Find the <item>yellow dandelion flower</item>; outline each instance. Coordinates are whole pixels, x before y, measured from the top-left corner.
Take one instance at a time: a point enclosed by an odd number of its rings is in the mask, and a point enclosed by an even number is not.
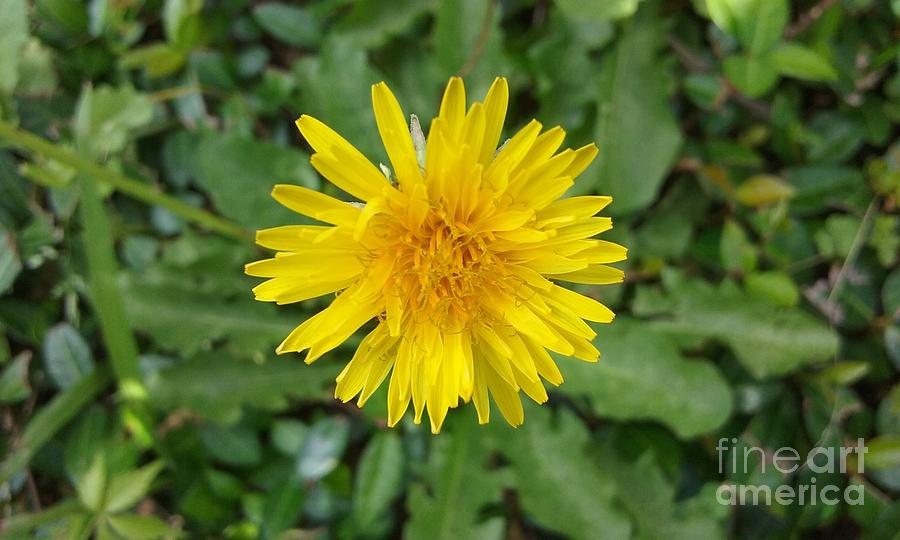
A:
[[[591,340],[596,334],[585,321],[610,323],[615,315],[601,303],[557,283],[606,284],[622,282],[623,272],[606,264],[626,259],[625,247],[592,237],[612,228],[611,218],[594,216],[612,201],[606,195],[560,198],[599,152],[594,144],[558,152],[565,134],[559,126],[545,131],[535,119],[497,149],[507,109],[508,89],[506,79],[496,78],[484,101],[468,107],[461,78],[451,78],[425,141],[414,115],[410,127],[396,99],[384,82],[372,86],[374,116],[393,170],[377,167],[337,133],[311,116],[301,116],[296,125],[314,150],[311,163],[320,174],[361,203],[349,203],[297,185],[276,185],[272,195],[279,203],[326,225],[290,225],[258,231],[257,244],[277,251],[276,257],[247,264],[246,274],[269,279],[253,289],[257,300],[288,304],[336,292],[333,303],[295,328],[276,350],[280,353],[308,351],[305,361],[311,363],[346,340],[370,320],[377,320],[337,379],[336,398],[346,402],[357,396],[360,408],[389,375],[388,424],[394,426],[412,403],[417,424],[427,409],[433,433],[438,433],[449,409],[472,400],[481,424],[489,421],[491,395],[503,416],[514,427],[525,420],[519,390],[540,404],[548,400],[542,379],[556,386],[564,380],[547,350],[593,362],[600,357]]]

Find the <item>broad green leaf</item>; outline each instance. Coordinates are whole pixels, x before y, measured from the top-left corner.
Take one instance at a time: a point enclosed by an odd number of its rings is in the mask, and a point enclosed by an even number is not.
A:
[[[173,273],[147,270],[140,276],[124,273],[120,281],[126,302],[128,316],[137,330],[148,334],[165,347],[189,356],[201,350],[209,349],[214,341],[226,338],[233,348],[245,354],[269,353],[308,315],[301,313],[289,314],[286,310],[254,301],[248,296],[232,301],[226,301],[216,294],[197,290],[188,279],[177,279]]]
[[[499,450],[510,460],[520,502],[524,511],[534,519],[541,527],[570,538],[615,539],[628,537],[631,529],[630,523],[613,502],[616,488],[611,478],[600,471],[592,461],[586,451],[589,446],[589,435],[585,426],[570,413],[561,410],[554,419],[550,408],[533,406],[527,411],[525,424],[514,431],[506,426],[501,426],[497,435]]]
[[[308,433],[297,460],[297,471],[300,477],[307,481],[316,481],[326,476],[339,465],[341,457],[347,445],[349,436],[349,423],[342,418],[324,418],[313,424]]]
[[[321,31],[318,22],[309,9],[295,6],[286,3],[276,2],[257,4],[253,9],[253,16],[259,25],[273,36],[280,40],[293,45],[304,47],[311,47],[319,43]]]
[[[838,74],[830,62],[815,51],[804,46],[794,43],[786,43],[781,45],[772,52],[772,60],[775,67],[783,75],[806,80],[819,81],[830,81],[838,79]]]
[[[593,187],[597,192],[613,196],[615,202],[609,209],[615,215],[624,215],[646,207],[653,201],[681,145],[682,137],[667,100],[667,88],[671,74],[658,66],[658,53],[661,46],[662,29],[651,4],[646,4],[636,16],[625,22],[623,32],[601,75],[598,103],[598,116],[595,131],[596,142],[601,150],[594,167],[596,183]],[[590,182],[591,174],[589,170],[578,182]]]
[[[303,505],[306,494],[306,490],[303,481],[295,475],[290,475],[279,482],[273,490],[269,493],[264,502],[263,517],[263,538],[281,538],[282,533],[296,523],[303,509]]]
[[[728,219],[723,226],[720,241],[720,259],[723,267],[727,270],[748,272],[756,269],[758,257],[756,248],[750,241],[742,227],[736,222]]]
[[[371,85],[380,82],[383,78],[369,64],[366,51],[348,37],[329,37],[323,44],[319,57],[309,56],[298,61],[294,67],[294,74],[298,78],[303,95],[300,104],[302,111],[324,122],[354,145],[374,163],[389,163],[379,137],[372,110]],[[390,7],[392,13],[396,14],[395,7]],[[407,113],[416,112],[403,108]],[[401,107],[408,107],[406,103],[401,103]],[[386,7],[391,4],[377,3]],[[296,132],[296,138],[302,136]]]
[[[601,21],[619,19],[632,16],[636,11],[641,0],[556,0],[556,3],[563,12],[568,16],[577,20],[590,20]]]
[[[22,269],[22,265],[12,233],[0,226],[0,294],[5,293],[12,285]]]
[[[272,423],[270,438],[273,446],[282,453],[289,456],[297,456],[304,445],[309,432],[309,427],[301,421],[290,419],[277,420]]]
[[[767,271],[765,272],[753,272],[746,275],[744,279],[747,292],[754,296],[767,298],[775,304],[781,306],[790,307],[796,305],[799,299],[800,294],[797,286],[791,278],[789,274],[779,271]]]
[[[106,492],[104,507],[108,512],[114,513],[125,510],[133,506],[147,494],[153,481],[165,465],[162,461],[156,461],[137,469],[114,476],[110,480]]]
[[[26,95],[49,95],[57,88],[58,79],[54,64],[55,59],[53,49],[43,45],[39,39],[31,38],[23,50],[20,62],[19,77],[17,92]]]
[[[742,55],[736,55],[725,58],[723,65],[724,74],[738,91],[750,97],[758,97],[765,94],[774,87],[778,79],[778,73],[772,61],[770,56],[753,57]]]
[[[779,42],[789,16],[789,5],[788,0],[706,0],[706,5],[710,16],[716,24],[724,31],[736,36],[744,47],[754,55],[766,52]]]
[[[708,361],[681,357],[674,341],[645,324],[619,317],[612,325],[599,328],[595,343],[602,355],[599,363],[586,363],[572,359],[560,359],[558,363],[565,379],[558,391],[571,396],[587,396],[590,400],[592,408],[598,415],[618,419],[649,419],[661,421],[684,439],[713,431],[730,417],[733,399],[730,388],[716,367]]]
[[[95,88],[87,84],[83,89],[76,108],[74,122],[74,132],[76,144],[80,151],[93,158],[103,158],[123,150],[135,129],[145,126],[153,119],[153,103],[148,96],[138,92],[129,86],[116,87],[102,86]]]
[[[881,296],[885,315],[897,322],[900,322],[900,269],[895,269],[885,278]]]
[[[106,441],[107,429],[107,416],[102,406],[98,404],[94,404],[81,414],[74,426],[70,429],[65,444],[65,469],[69,475],[76,478],[83,474],[91,466],[94,456],[101,452]]]
[[[352,3],[353,7],[346,15],[339,19],[334,28],[334,33],[343,39],[352,40],[355,44],[368,48],[373,48],[381,46],[390,38],[404,31],[421,16],[432,10],[437,0],[400,0],[392,2],[385,2],[381,0],[359,0]]]
[[[325,388],[333,383],[339,366],[326,360],[313,366],[306,365],[298,358],[281,357],[260,364],[235,359],[220,353],[206,353],[168,369],[150,373],[147,382],[148,392],[155,405],[160,409],[169,410],[185,407],[215,421],[224,422],[234,421],[239,418],[242,405],[273,410],[284,409],[287,405],[287,397],[309,398],[323,396]]]
[[[308,157],[301,152],[267,142],[261,142],[228,135],[209,135],[200,140],[195,156],[197,181],[209,194],[216,207],[222,215],[253,229],[270,227],[298,222],[302,218],[280,205],[270,196],[274,184],[303,184],[309,187],[318,187],[319,182],[308,163]]]
[[[508,64],[503,53],[503,35],[500,23],[502,14],[495,3],[478,0],[446,0],[439,3],[436,12],[434,33],[435,47],[435,56],[445,78],[464,71],[467,95],[470,102],[476,99],[481,100],[495,77],[508,74]],[[485,22],[487,26],[487,35],[483,35]]]
[[[444,425],[444,433],[432,439],[433,444],[425,468],[422,472],[424,484],[416,483],[410,487],[407,497],[407,507],[411,515],[404,528],[404,538],[411,540],[454,540],[461,539],[498,540],[503,537],[504,520],[499,517],[485,518],[482,512],[489,505],[500,504],[504,479],[497,471],[487,469],[488,454],[483,435],[471,415],[450,414]]]
[[[109,385],[110,379],[105,370],[93,373],[82,379],[74,386],[58,394],[34,414],[19,438],[11,446],[12,450],[0,465],[0,483],[6,482],[27,464],[35,453],[74,416],[79,413],[82,407],[91,401]]]
[[[865,441],[869,451],[865,456],[865,466],[880,471],[900,468],[900,435],[884,435]]]
[[[28,40],[28,0],[4,0],[3,14],[0,18],[0,95],[11,94],[17,84],[19,77],[19,68],[22,49]]]
[[[375,435],[364,450],[355,477],[353,503],[351,514],[355,530],[361,535],[377,526],[379,520],[383,518],[393,504],[394,500],[402,493],[405,458],[400,438],[394,432],[383,432]]]
[[[262,448],[255,432],[248,428],[241,426],[226,426],[215,424],[209,424],[200,429],[200,437],[210,455],[223,463],[240,466],[249,466],[258,464],[262,456]]]
[[[127,514],[123,515],[109,516],[107,519],[109,524],[117,533],[130,540],[152,540],[163,537],[171,537],[177,535],[178,531],[156,516],[150,515],[136,515]]]
[[[69,323],[61,323],[50,329],[44,337],[44,361],[48,372],[59,389],[69,388],[94,370],[94,363],[91,352],[87,344],[78,332]]]
[[[186,60],[185,53],[165,43],[159,42],[136,48],[120,56],[119,61],[122,68],[128,69],[141,68],[151,78],[163,77],[172,74],[182,67]]]
[[[84,509],[76,499],[68,498],[40,511],[32,513],[20,513],[10,516],[4,520],[4,526],[0,536],[5,539],[29,538],[28,533],[35,529],[63,520],[72,519],[76,514],[84,513]]]
[[[690,512],[686,504],[702,499],[710,494],[702,492],[690,501],[676,501],[676,487],[671,480],[665,477],[664,472],[648,450],[635,461],[628,461],[614,450],[610,444],[596,446],[593,454],[603,475],[611,478],[617,487],[616,498],[631,516],[635,524],[639,538],[661,538],[672,539],[717,538],[723,536],[721,524],[717,522],[715,512]],[[727,510],[719,505],[710,497],[706,501],[714,510],[717,505],[719,517],[727,514]]]
[[[2,375],[0,375],[0,403],[16,403],[24,400],[31,394],[31,390],[28,380],[28,367],[31,359],[31,355],[27,350],[15,357],[13,360],[3,367]]]
[[[199,14],[203,6],[203,0],[165,0],[162,17],[164,28],[168,42],[173,45],[180,51],[187,51],[197,43],[200,31],[200,19]]]
[[[103,452],[98,452],[94,457],[89,468],[81,475],[76,478],[75,484],[79,499],[85,507],[95,512],[100,512],[103,508],[107,486],[107,470],[105,456]]]
[[[827,324],[798,308],[778,308],[768,301],[747,295],[732,282],[726,280],[717,288],[697,280],[675,284],[669,290],[676,303],[673,319],[653,321],[652,326],[679,336],[709,338],[715,339],[729,345],[742,365],[758,380],[792,372],[805,365],[832,360],[837,351],[838,339]]]
[[[762,207],[790,198],[795,192],[794,188],[787,184],[779,177],[773,175],[759,174],[751,177],[740,184],[736,190],[735,194],[738,201],[747,206]]]
[[[536,80],[536,91],[540,109],[535,117],[540,119],[545,126],[563,125],[570,129],[586,123],[588,115],[584,105],[592,104],[596,97],[600,68],[593,56],[595,51],[613,39],[615,27],[610,21],[590,21],[568,17],[555,10],[549,24],[551,29],[543,39],[536,40],[528,49],[527,58]],[[568,144],[577,145],[578,140],[570,140]]]

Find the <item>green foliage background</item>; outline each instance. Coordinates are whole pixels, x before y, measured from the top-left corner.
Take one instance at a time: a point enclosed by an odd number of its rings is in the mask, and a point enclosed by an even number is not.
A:
[[[240,0],[3,0],[0,19],[0,395],[3,409],[2,535],[79,538],[231,538],[664,538],[836,536],[895,539],[900,524],[900,293],[898,205],[900,178],[897,0],[501,0],[323,0],[300,3]],[[600,364],[558,360],[567,380],[544,407],[528,407],[524,427],[478,426],[471,406],[452,411],[440,437],[408,422],[388,431],[383,393],[362,410],[332,400],[333,379],[356,345],[352,342],[312,366],[272,353],[280,338],[328,299],[278,308],[252,301],[242,264],[261,256],[245,231],[298,220],[268,197],[273,183],[297,183],[330,191],[313,172],[293,119],[306,112],[336,128],[375,161],[385,161],[370,109],[370,84],[386,79],[408,112],[430,119],[449,75],[463,74],[471,96],[480,98],[496,74],[508,77],[512,94],[507,135],[532,118],[567,129],[570,147],[596,140],[601,155],[571,191],[614,195],[612,238],[630,247],[625,285],[584,290],[612,305],[620,315],[613,325],[599,329]],[[865,485],[864,506],[724,506],[716,503],[715,488],[725,481],[763,485],[811,483],[809,469],[784,478],[770,468],[721,473],[715,446],[721,437],[771,450],[843,444],[864,436],[870,448],[864,471],[852,461],[846,474],[818,475],[818,484]]]

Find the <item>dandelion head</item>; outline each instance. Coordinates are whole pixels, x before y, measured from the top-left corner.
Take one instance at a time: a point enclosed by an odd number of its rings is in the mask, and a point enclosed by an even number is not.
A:
[[[586,321],[610,323],[615,315],[601,303],[564,286],[562,282],[598,285],[622,282],[623,272],[607,264],[626,259],[626,248],[594,237],[612,228],[611,219],[596,216],[612,199],[601,195],[561,198],[598,153],[594,145],[560,151],[565,133],[559,126],[546,130],[533,120],[498,148],[508,103],[507,80],[496,78],[483,101],[467,107],[463,80],[453,77],[446,88],[438,116],[432,120],[426,139],[413,115],[411,125],[385,83],[372,86],[375,119],[391,165],[377,167],[347,141],[320,121],[304,115],[296,124],[314,151],[310,162],[320,174],[357,201],[343,201],[302,186],[276,185],[272,196],[290,209],[319,221],[322,225],[289,225],[258,231],[257,243],[276,252],[274,257],[246,265],[246,273],[268,279],[253,289],[257,300],[286,304],[333,294],[330,305],[295,328],[278,347],[277,353],[305,352],[309,364],[336,347],[372,320],[373,326],[337,379],[336,398],[346,401],[356,398],[361,407],[388,378],[388,423],[395,426],[412,404],[416,423],[427,412],[433,432],[438,433],[449,409],[472,401],[481,424],[489,421],[491,397],[508,423],[517,426],[525,420],[519,391],[541,404],[548,399],[543,381],[559,386],[563,378],[548,351],[596,362],[600,354],[592,343],[595,333]]]

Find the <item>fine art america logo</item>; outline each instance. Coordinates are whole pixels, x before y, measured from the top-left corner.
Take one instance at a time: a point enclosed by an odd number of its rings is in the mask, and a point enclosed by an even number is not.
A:
[[[868,451],[863,438],[857,439],[856,446],[838,447],[814,447],[803,459],[798,451],[791,447],[782,447],[772,452],[756,446],[737,445],[738,439],[721,438],[716,446],[720,474],[744,477],[757,472],[763,475],[772,468],[788,482],[797,470],[806,469],[813,474],[847,474],[848,456],[854,463],[853,470],[863,474],[865,466],[865,455]],[[716,492],[717,501],[724,505],[786,505],[837,505],[842,501],[849,505],[862,505],[864,501],[864,485],[850,483],[844,488],[836,484],[818,482],[814,475],[805,482],[783,483],[779,485],[759,484],[726,483],[719,486]]]

